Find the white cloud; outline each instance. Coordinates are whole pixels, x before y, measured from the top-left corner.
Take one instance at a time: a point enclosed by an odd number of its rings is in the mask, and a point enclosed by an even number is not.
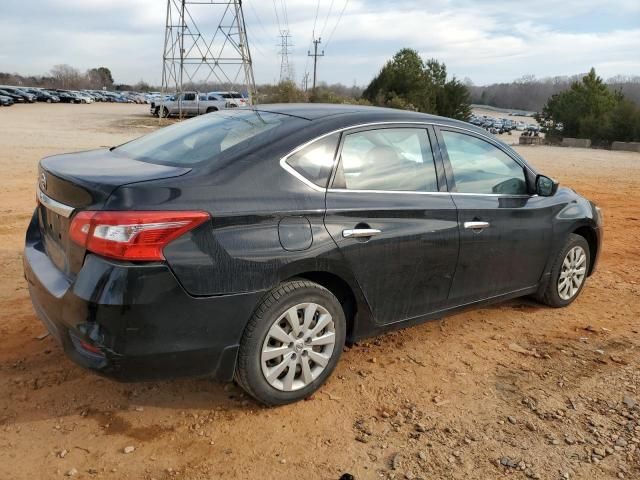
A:
[[[492,0],[480,2],[469,0],[401,0],[394,2],[379,0],[351,0],[333,36],[329,39],[346,0],[323,0],[316,18],[316,0],[285,0],[289,27],[294,45],[290,59],[299,80],[311,64],[307,53],[315,20],[316,36],[322,35],[326,55],[319,60],[319,81],[365,84],[398,49],[405,47],[415,48],[426,58],[434,57],[446,63],[450,73],[462,78],[469,77],[477,84],[511,80],[528,73],[540,77],[584,72],[593,65],[604,78],[617,74],[640,74],[640,3],[636,0],[601,1],[591,0],[538,0],[534,3]],[[153,83],[159,83],[166,3],[162,0],[33,0],[29,2],[5,0],[0,25],[0,70],[33,74],[46,73],[55,63],[67,63],[83,69],[101,65],[110,67],[118,81],[135,82],[142,78]],[[272,1],[245,0],[243,3],[258,83],[276,81],[279,73],[278,28],[284,28],[284,13],[278,1],[278,24]],[[202,31],[216,27],[216,18],[204,18],[196,15]]]

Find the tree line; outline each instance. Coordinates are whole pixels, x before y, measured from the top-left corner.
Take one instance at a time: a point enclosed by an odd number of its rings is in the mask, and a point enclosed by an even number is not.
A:
[[[474,86],[469,79],[465,83],[469,89],[472,103],[487,105],[502,108],[540,112],[550,97],[570,88],[573,83],[580,80],[585,74],[570,76],[561,76],[539,79],[532,75],[524,76],[512,82],[506,83],[498,83],[485,86]],[[623,93],[626,98],[640,105],[640,76],[623,76],[619,75],[608,79],[605,83],[607,88],[612,92],[619,91]]]
[[[57,88],[70,90],[89,89],[112,89],[114,86],[114,80],[111,72],[109,68],[103,66],[89,69],[84,72],[74,67],[64,64],[60,64],[53,67],[46,75],[32,76],[24,76],[19,74],[13,73],[0,72],[0,84],[20,86],[51,88]]]
[[[478,103],[504,108],[536,111],[540,122],[546,125],[550,137],[557,136],[589,138],[596,144],[607,145],[614,141],[640,141],[640,77],[614,77],[606,81],[597,76],[594,69],[584,76],[558,77],[539,80],[532,76],[527,76],[513,82],[479,87],[475,86],[468,80],[462,82],[454,77],[449,78],[445,64],[435,59],[423,60],[415,49],[404,48],[397,52],[381,69],[366,88],[320,83],[316,89],[307,91],[300,88],[291,80],[274,85],[268,84],[258,85],[258,103],[304,102],[345,103],[382,106],[435,114],[467,121],[471,114],[471,103]],[[15,74],[0,73],[0,84],[9,84],[71,89],[89,88],[98,89],[102,88],[141,91],[161,90],[142,81],[135,85],[115,84],[110,70],[105,67],[92,68],[84,72],[68,65],[55,65],[47,76],[27,77]],[[186,88],[201,91],[228,90],[228,85],[202,83],[190,85]]]

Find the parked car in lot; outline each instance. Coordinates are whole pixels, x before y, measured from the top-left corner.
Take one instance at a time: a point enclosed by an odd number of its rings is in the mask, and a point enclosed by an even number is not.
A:
[[[58,97],[61,103],[80,103],[80,99],[78,99],[75,95],[68,91],[62,90],[47,90],[47,92]]]
[[[515,151],[486,132],[464,122],[408,111],[344,105],[290,104],[226,110],[175,124],[117,147],[53,156],[39,161],[37,206],[27,231],[23,261],[31,299],[38,316],[75,362],[115,378],[131,380],[181,375],[209,375],[226,382],[234,378],[251,395],[268,406],[289,403],[309,396],[329,377],[346,343],[500,300],[529,295],[552,307],[564,307],[576,300],[596,266],[601,243],[602,215],[593,203],[534,169]]]
[[[217,97],[221,100],[225,100],[225,108],[247,107],[249,104],[248,99],[244,98],[240,93],[232,91],[218,91],[214,92],[209,92],[209,96],[213,95]]]
[[[56,96],[51,94],[44,89],[34,88],[27,88],[23,90],[34,95],[35,95],[37,101],[41,102],[52,103],[57,103],[61,100]]]
[[[177,115],[188,116],[193,116],[216,111],[226,108],[227,100],[214,94],[208,94],[193,91],[189,92],[184,92],[179,95],[170,97],[163,102],[152,102],[150,106],[150,111],[152,115],[166,117]]]
[[[13,99],[11,97],[3,95],[0,94],[0,106],[10,106],[14,104],[15,103]]]
[[[14,102],[15,103],[26,103],[25,97],[23,95],[19,95],[6,90],[0,87],[0,95],[11,98]]]
[[[24,91],[16,87],[6,86],[0,86],[0,89],[12,95],[12,97],[18,96],[23,98],[25,103],[34,103],[36,100],[36,96],[30,93]]]
[[[73,92],[69,92],[78,98],[81,104],[82,103],[87,104],[94,103],[94,98],[89,94],[85,92],[77,91],[71,91]]]

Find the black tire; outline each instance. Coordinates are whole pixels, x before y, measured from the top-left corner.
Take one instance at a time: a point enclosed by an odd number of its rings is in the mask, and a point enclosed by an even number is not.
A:
[[[551,270],[551,274],[547,283],[541,287],[535,297],[540,302],[554,308],[558,308],[567,306],[573,302],[580,294],[585,285],[590,266],[590,252],[588,243],[583,237],[576,234],[569,234],[564,246],[558,253]],[[587,255],[584,264],[585,272],[584,277],[576,292],[570,298],[566,299],[560,296],[558,284],[562,270],[563,263],[568,254],[574,247],[581,247]]]
[[[206,113],[209,113],[218,111],[218,108],[214,107],[209,107],[206,111]]]
[[[318,284],[301,279],[288,281],[271,290],[262,300],[246,327],[241,341],[235,373],[235,380],[246,392],[260,402],[268,406],[283,405],[304,399],[316,391],[326,380],[335,368],[344,346],[346,331],[346,321],[343,309],[339,301],[330,291]],[[293,306],[310,302],[315,303],[323,308],[331,315],[335,334],[335,341],[331,355],[326,365],[316,378],[301,388],[291,391],[285,391],[272,386],[263,374],[261,362],[262,350],[271,327]],[[303,374],[295,366],[297,374]],[[300,353],[300,364],[303,353]],[[283,374],[289,370],[283,370]]]
[[[161,111],[161,114],[162,118],[167,118],[169,116],[169,112],[167,108],[165,107],[163,107]]]

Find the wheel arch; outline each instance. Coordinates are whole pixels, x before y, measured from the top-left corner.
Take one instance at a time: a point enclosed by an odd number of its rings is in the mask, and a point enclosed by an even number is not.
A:
[[[595,264],[595,260],[598,254],[598,240],[597,235],[593,227],[586,225],[582,225],[574,230],[572,233],[578,235],[582,237],[587,241],[589,248],[589,270],[586,276],[590,276],[592,274]]]
[[[295,278],[302,278],[318,284],[324,287],[336,296],[343,308],[347,325],[347,341],[357,336],[355,331],[357,327],[356,316],[370,315],[370,311],[368,306],[358,287],[351,284],[341,276],[332,272],[315,270],[317,271],[304,271],[296,274],[282,281],[286,281]]]

